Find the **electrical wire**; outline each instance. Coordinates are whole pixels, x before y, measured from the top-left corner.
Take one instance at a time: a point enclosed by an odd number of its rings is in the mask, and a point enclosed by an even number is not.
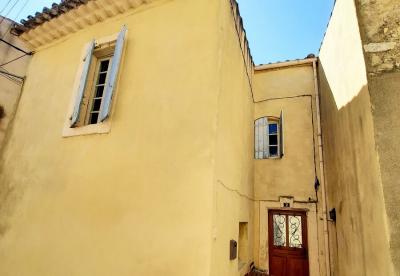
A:
[[[17,13],[14,20],[12,21],[16,21],[19,16],[23,10],[24,10],[27,5],[29,1],[30,0],[26,0],[24,4],[23,4],[21,8]],[[3,39],[5,37],[12,27],[12,24],[10,24],[10,25],[3,35],[2,34],[1,39]],[[1,22],[0,24],[1,26]]]
[[[4,63],[2,64],[0,64],[0,67],[4,66],[13,62],[25,56],[27,56],[27,54],[24,54],[20,56]]]
[[[21,83],[21,79],[19,79],[8,71],[7,69],[3,68],[3,66],[11,63],[22,58],[23,57],[30,54],[23,51],[25,53],[24,54],[4,63],[0,65],[0,76],[1,76],[19,85],[21,85],[23,81]],[[16,1],[11,7],[5,15],[1,18],[0,23],[0,27],[4,20],[11,12],[19,2],[21,0],[16,0]],[[22,6],[18,11],[15,17],[15,21],[24,9],[28,3],[29,1],[30,0],[26,0]],[[12,28],[13,24],[10,24],[5,32],[1,36],[1,41],[7,35],[11,28]],[[6,9],[9,4],[10,4],[11,0],[9,0],[4,8],[3,7],[1,12],[2,12]],[[10,46],[12,46],[11,43]]]
[[[0,72],[0,76],[1,76],[9,80],[18,85],[21,85],[22,83],[22,82],[18,80],[13,78],[2,72]]]
[[[9,73],[9,71],[7,69],[0,67],[0,76],[2,76],[7,79],[17,84],[21,84],[21,80],[17,78],[12,77],[11,75],[5,73]],[[1,72],[2,69],[5,72]]]
[[[2,18],[0,22],[0,27],[5,18],[7,18],[7,17],[16,5],[20,0],[16,0],[16,1],[9,10]]]
[[[13,62],[20,59],[25,56],[29,54],[25,52],[23,55],[19,56],[18,57],[4,63],[0,65],[0,67],[4,66]],[[16,16],[17,19],[19,15],[23,10],[26,6],[29,0],[26,0],[22,7],[18,12]],[[2,40],[12,27],[12,25],[11,23],[9,27],[6,31],[1,37],[0,39]],[[0,24],[1,26],[1,22]]]
[[[3,12],[7,7],[11,1],[12,0],[8,0],[8,1],[5,5],[0,11],[0,14],[4,13]]]
[[[14,79],[1,72],[0,71],[0,76],[3,77],[8,80],[16,84],[17,85],[21,86],[22,84],[22,82]]]

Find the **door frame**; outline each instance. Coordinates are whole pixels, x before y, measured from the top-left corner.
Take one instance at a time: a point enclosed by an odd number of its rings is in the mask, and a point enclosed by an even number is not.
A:
[[[308,223],[307,214],[308,210],[303,209],[287,208],[284,209],[280,208],[269,208],[267,214],[268,218],[267,219],[268,251],[268,264],[269,270],[271,269],[272,251],[278,255],[287,256],[301,256],[306,255],[308,267],[307,270],[310,271],[310,263],[308,247],[309,247],[308,240]],[[273,214],[279,213],[280,214],[301,216],[302,220],[302,236],[303,246],[301,250],[295,248],[275,249],[273,243],[274,242],[273,235]],[[288,241],[288,233],[285,240]],[[286,223],[286,227],[288,227],[287,222]]]

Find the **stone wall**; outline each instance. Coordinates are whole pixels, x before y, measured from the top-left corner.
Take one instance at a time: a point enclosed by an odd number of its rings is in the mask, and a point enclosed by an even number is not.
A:
[[[400,148],[398,141],[400,134],[399,118],[400,114],[398,106],[400,98],[399,90],[400,82],[400,0],[357,0],[358,17],[366,62],[368,82],[374,125],[374,130],[377,152],[378,152],[385,204],[389,229],[389,239],[391,255],[396,271],[396,275],[400,275],[400,201],[398,197],[400,190],[399,180],[400,176]]]
[[[361,30],[365,54],[367,58],[367,69],[370,76],[389,71],[400,71],[400,1],[396,0],[357,0],[359,22]]]
[[[321,117],[324,153],[328,210],[336,208],[336,221],[329,224],[329,234],[331,250],[331,265],[332,275],[391,275],[395,275],[390,254],[390,241],[389,228],[387,222],[387,204],[385,204],[384,182],[381,176],[382,165],[376,135],[376,119],[372,111],[374,107],[372,94],[378,90],[371,88],[370,78],[367,78],[367,71],[370,70],[368,56],[370,52],[366,53],[364,49],[373,50],[384,45],[372,44],[380,41],[365,40],[364,35],[360,36],[363,24],[359,19],[360,5],[356,6],[354,2],[346,0],[337,0],[324,41],[321,48],[319,63],[319,78],[321,101]],[[378,71],[374,72],[368,71],[378,76]],[[378,54],[384,55],[385,51]]]

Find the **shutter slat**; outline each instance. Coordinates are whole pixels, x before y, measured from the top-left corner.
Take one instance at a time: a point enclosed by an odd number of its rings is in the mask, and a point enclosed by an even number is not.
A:
[[[102,122],[108,118],[110,112],[112,99],[115,88],[122,56],[125,38],[125,36],[127,29],[125,25],[124,25],[118,36],[112,61],[108,79],[105,89],[101,112],[100,113],[100,121]]]
[[[79,119],[80,111],[83,98],[87,84],[88,76],[92,59],[93,53],[95,46],[95,40],[93,40],[88,47],[86,54],[83,60],[84,63],[77,94],[75,101],[74,109],[71,118],[70,126],[75,127]]]
[[[255,150],[254,155],[255,153],[255,158],[258,159],[259,150],[259,146],[258,137],[259,127],[258,120],[255,121],[254,132],[254,142]]]
[[[264,117],[264,123],[263,136],[264,142],[263,153],[263,158],[269,158],[269,135],[268,118],[266,117]]]
[[[284,154],[284,130],[283,132],[284,126],[284,116],[283,111],[282,109],[280,116],[279,132],[280,142],[280,157],[282,158]]]
[[[259,124],[259,132],[258,136],[259,142],[259,159],[263,159],[264,157],[264,138],[263,134],[265,130],[264,122],[264,118],[261,118]]]

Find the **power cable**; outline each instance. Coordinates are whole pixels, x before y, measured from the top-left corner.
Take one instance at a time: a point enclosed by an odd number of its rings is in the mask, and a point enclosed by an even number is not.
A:
[[[20,48],[4,40],[3,39],[7,33],[8,33],[12,26],[12,24],[11,23],[9,27],[6,31],[2,36],[0,39],[1,42],[3,42],[17,50],[18,50],[24,53],[24,54],[18,57],[4,63],[0,65],[0,67],[4,66],[13,62],[27,55],[32,55],[32,52],[27,52]],[[19,15],[26,6],[29,0],[26,0],[22,7],[18,12],[16,16],[17,19]]]
[[[0,73],[2,73],[13,77],[16,78],[23,80],[25,78],[8,72],[6,71],[0,70]]]
[[[9,80],[18,85],[21,85],[22,84],[22,80],[18,80],[14,78],[9,76],[8,73],[2,72],[0,69],[0,76],[4,77],[4,78]]]
[[[1,38],[0,37],[0,42],[2,42],[12,47],[17,50],[22,52],[28,55],[32,55],[34,53],[32,52],[27,52],[20,48],[12,44]]]
[[[1,25],[4,20],[10,13],[16,5],[20,0],[16,0],[16,1],[9,10],[2,18],[0,22],[0,27]]]
[[[7,34],[10,30],[14,24],[10,24],[4,34],[1,35],[0,41],[5,43],[11,47],[24,53],[24,54],[5,63],[0,65],[0,76],[1,76],[19,85],[23,84],[24,78],[15,74],[11,73],[6,69],[1,66],[3,66],[15,61],[27,55],[31,55],[33,53],[31,52],[27,52],[20,48],[2,39],[7,35]],[[2,26],[1,25],[8,16],[13,10],[20,0],[16,0],[12,5],[5,15],[1,17],[0,23],[0,27]],[[26,6],[29,0],[26,0],[25,2],[16,14],[15,18],[16,20]],[[0,13],[1,13],[6,10],[6,9],[11,2],[11,0],[8,0],[7,4],[2,8]]]
[[[0,14],[4,13],[3,12],[9,4],[11,1],[12,0],[8,0],[8,1],[5,5],[0,11]]]
[[[27,56],[27,54],[24,54],[20,56],[11,60],[0,65],[0,67],[4,66],[13,62],[25,56]]]
[[[24,78],[11,73],[6,69],[1,67],[0,68],[0,76],[2,76],[7,79],[19,85]]]
[[[17,19],[26,6],[28,4],[29,0],[26,0],[24,4],[23,4],[21,8],[17,13],[14,20],[12,21],[16,22]],[[10,30],[12,28],[12,24],[11,23],[9,27],[1,37],[2,40]],[[1,26],[1,22],[0,24]]]

